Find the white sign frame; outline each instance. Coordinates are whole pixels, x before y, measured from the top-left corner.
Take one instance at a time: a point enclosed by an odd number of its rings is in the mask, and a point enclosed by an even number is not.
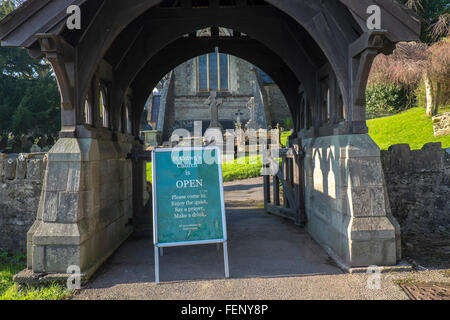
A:
[[[222,161],[220,148],[216,146],[210,146],[208,147],[192,147],[170,148],[159,148],[152,151],[152,184],[153,222],[153,236],[155,265],[155,280],[156,284],[160,284],[159,257],[159,251],[164,249],[162,248],[185,246],[215,244],[223,244],[225,278],[229,278],[229,265],[227,239],[227,229],[223,185],[223,177],[221,161]],[[176,151],[180,152],[187,151],[203,151],[206,150],[216,150],[219,161],[218,168],[220,191],[220,196],[222,219],[223,235],[223,239],[204,240],[167,243],[158,243],[158,221],[157,217],[158,213],[157,200],[156,193],[157,189],[156,160],[156,153],[171,152]]]

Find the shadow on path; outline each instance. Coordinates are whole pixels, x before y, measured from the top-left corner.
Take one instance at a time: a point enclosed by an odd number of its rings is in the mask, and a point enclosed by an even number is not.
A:
[[[227,208],[228,243],[230,271],[231,278],[280,277],[325,274],[342,274],[340,270],[331,263],[327,255],[319,245],[302,229],[296,226],[290,221],[267,214],[260,210],[252,208]],[[160,276],[161,282],[170,282],[224,279],[224,267],[222,245],[218,251],[216,244],[199,246],[164,248],[164,256],[160,258]],[[120,284],[154,282],[154,260],[152,238],[142,240],[129,240],[125,242],[107,263],[102,267],[88,286],[90,288],[107,288]]]

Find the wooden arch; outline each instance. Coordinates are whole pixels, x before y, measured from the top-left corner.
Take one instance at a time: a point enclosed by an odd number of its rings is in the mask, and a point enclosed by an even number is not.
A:
[[[421,26],[417,18],[402,6],[390,0],[291,0],[287,1],[271,0],[239,0],[233,1],[209,0],[207,7],[196,7],[196,2],[191,0],[62,0],[58,1],[30,0],[0,23],[0,39],[3,45],[27,47],[34,56],[46,55],[53,66],[58,79],[63,103],[62,131],[69,135],[75,135],[76,127],[83,124],[83,108],[95,74],[112,79],[114,123],[113,127],[117,127],[117,119],[125,93],[150,59],[179,37],[183,31],[187,33],[205,26],[224,26],[244,32],[270,49],[285,63],[303,86],[313,110],[313,122],[317,136],[322,125],[320,113],[320,87],[317,76],[327,64],[331,69],[346,109],[348,133],[363,133],[368,131],[365,122],[365,90],[371,65],[375,56],[380,52],[389,53],[398,41],[418,40]],[[67,30],[65,22],[67,7],[72,4],[81,5],[83,14],[82,29],[78,31]],[[368,17],[367,8],[374,4],[379,5],[382,16],[382,29],[368,31],[365,23]],[[105,63],[105,57],[111,54],[111,49],[123,54],[116,65]],[[140,57],[136,57],[128,53],[141,53]]]
[[[142,112],[145,101],[161,78],[179,65],[188,60],[209,52],[212,52],[216,46],[220,48],[221,52],[239,57],[249,62],[263,70],[278,84],[287,101],[291,114],[294,114],[297,106],[299,81],[289,67],[279,57],[266,47],[256,41],[249,39],[223,38],[210,41],[204,39],[184,37],[177,40],[167,46],[150,59],[135,78],[131,86],[132,90],[136,93],[135,97],[137,112]]]

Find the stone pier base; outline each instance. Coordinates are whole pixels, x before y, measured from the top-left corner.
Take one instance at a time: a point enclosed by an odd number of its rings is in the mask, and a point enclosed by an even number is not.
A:
[[[381,162],[379,148],[369,136],[365,134],[355,135],[334,136],[303,140],[303,146],[306,152],[305,163],[305,176],[306,180],[305,195],[305,204],[308,221],[307,229],[314,239],[329,251],[331,250],[346,265],[350,267],[361,267],[374,265],[381,266],[388,266],[395,265],[401,258],[400,229],[390,210]]]
[[[117,134],[113,137],[111,132],[85,129],[85,137],[60,139],[48,154],[48,162],[36,221],[27,235],[27,249],[28,267],[33,273],[64,274],[70,266],[78,266],[82,274],[91,275],[133,231],[132,223],[133,215],[133,163],[125,157],[138,144],[132,135]]]

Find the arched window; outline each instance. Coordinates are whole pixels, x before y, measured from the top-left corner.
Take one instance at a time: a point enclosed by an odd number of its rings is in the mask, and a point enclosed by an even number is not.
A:
[[[92,118],[91,105],[88,98],[87,100],[86,98],[85,103],[84,113],[85,119],[85,123],[89,125],[92,125],[93,123]]]
[[[107,96],[106,89],[102,87],[100,89],[99,106],[100,110],[99,111],[100,121],[100,125],[101,125],[105,128],[110,128],[110,125],[109,112],[106,97]]]
[[[322,124],[328,123],[330,121],[331,115],[331,106],[330,102],[331,102],[330,90],[327,83],[323,81],[322,86],[322,105],[321,114]]]
[[[326,122],[329,122],[331,118],[331,92],[329,88],[328,87],[327,94],[327,109]]]
[[[346,118],[346,112],[344,103],[342,95],[339,95],[338,102],[338,106],[339,110],[338,112],[339,116],[339,120],[345,120]]]
[[[218,49],[216,48],[215,52],[204,55],[198,57],[198,90],[203,92],[210,91],[228,91],[229,87],[229,57],[227,54],[219,53]]]
[[[125,129],[126,133],[132,133],[133,128],[132,127],[132,121],[131,117],[132,117],[131,105],[130,101],[128,97],[126,97],[124,104],[125,113],[126,125]]]

